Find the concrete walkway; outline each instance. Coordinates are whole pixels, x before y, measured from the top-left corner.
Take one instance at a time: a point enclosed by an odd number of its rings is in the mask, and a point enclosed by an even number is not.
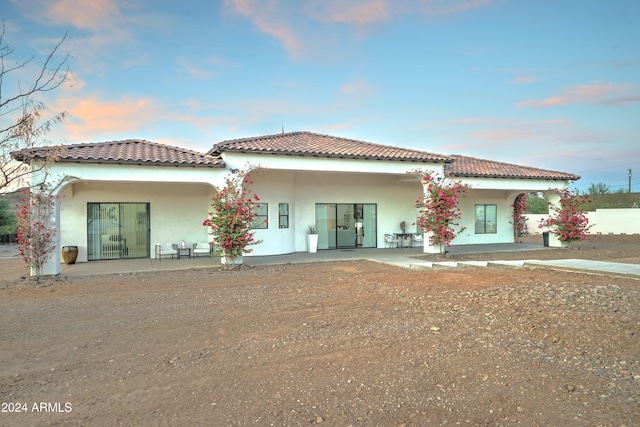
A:
[[[575,259],[541,260],[536,259],[495,261],[428,261],[416,259],[423,255],[422,248],[405,248],[398,249],[321,250],[314,254],[303,252],[271,256],[244,256],[245,264],[250,266],[288,264],[314,262],[325,262],[363,259],[405,268],[420,269],[472,267],[540,267],[571,271],[576,271],[636,278],[640,280],[640,265]],[[165,259],[161,261],[153,259],[131,259],[88,262],[62,266],[61,276],[75,277],[108,274],[128,274],[144,272],[155,272],[216,267],[220,265],[219,258],[200,257],[196,259]],[[495,244],[493,245],[461,245],[450,248],[450,255],[468,255],[476,253],[531,251],[552,251],[556,249],[540,245],[520,244]],[[0,245],[0,260],[5,259],[19,258],[16,246]]]

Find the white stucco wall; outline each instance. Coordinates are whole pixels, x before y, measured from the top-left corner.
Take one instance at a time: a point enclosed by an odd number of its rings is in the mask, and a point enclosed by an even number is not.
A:
[[[263,255],[307,251],[306,227],[315,223],[315,203],[373,203],[377,205],[378,222],[377,239],[378,247],[384,247],[383,236],[386,233],[400,232],[400,222],[407,221],[408,231],[415,231],[415,226],[410,225],[416,220],[415,201],[422,192],[422,186],[417,178],[407,175],[382,175],[327,172],[304,172],[261,170],[250,174],[254,183],[251,188],[260,197],[261,201],[269,204],[269,228],[265,230],[256,230],[255,238],[264,240],[262,244],[254,246],[251,255]],[[278,203],[290,203],[290,229],[278,229]]]
[[[478,190],[472,189],[467,197],[460,199],[460,207],[462,211],[462,217],[459,224],[467,228],[452,242],[452,245],[475,244],[504,243],[509,243],[514,241],[514,234],[512,220],[512,214],[513,210],[512,205],[519,192],[507,192],[500,190]],[[475,234],[475,204],[496,205],[497,211],[497,224],[496,233],[480,234]]]
[[[405,221],[409,232],[417,231],[414,225],[417,212],[413,204],[422,193],[421,180],[406,173],[421,167],[442,174],[442,164],[429,164],[414,162],[331,158],[287,155],[224,153],[227,169],[149,165],[78,163],[62,163],[54,165],[50,172],[53,180],[64,180],[60,192],[59,247],[51,263],[59,265],[50,274],[59,273],[60,247],[72,245],[79,246],[79,262],[87,261],[87,202],[129,202],[150,203],[151,232],[150,255],[153,256],[153,245],[157,243],[179,243],[184,239],[189,244],[210,239],[202,221],[207,217],[213,185],[222,186],[226,175],[233,169],[242,169],[248,164],[259,165],[267,169],[252,171],[253,189],[269,207],[269,227],[265,230],[256,230],[256,238],[265,242],[255,246],[252,255],[272,255],[306,250],[306,227],[315,222],[315,203],[356,203],[377,204],[377,246],[384,247],[383,235],[400,231],[400,222]],[[472,187],[469,197],[460,201],[463,212],[462,224],[468,228],[455,240],[454,244],[513,242],[513,226],[511,222],[511,205],[518,194],[531,191],[541,191],[565,184],[557,181],[463,178],[463,182]],[[498,208],[498,232],[494,234],[476,235],[474,231],[474,207],[477,203],[496,204]],[[289,203],[290,227],[285,229],[278,228],[278,203]]]
[[[589,231],[590,234],[640,234],[640,209],[633,208],[627,209],[598,209],[594,212],[587,212],[586,214],[589,221],[593,226]],[[538,225],[541,219],[546,219],[549,215],[533,214],[527,214],[527,225],[530,234],[537,234],[546,231],[550,231],[546,228],[539,228]]]
[[[154,243],[180,243],[184,239],[188,244],[209,241],[207,229],[201,225],[207,214],[210,204],[209,200],[212,193],[212,187],[206,184],[164,183],[125,183],[82,181],[66,185],[59,195],[61,207],[60,234],[61,238],[60,245],[65,246],[73,245],[79,248],[78,262],[87,262],[87,203],[133,202],[150,204],[150,255],[154,258]]]

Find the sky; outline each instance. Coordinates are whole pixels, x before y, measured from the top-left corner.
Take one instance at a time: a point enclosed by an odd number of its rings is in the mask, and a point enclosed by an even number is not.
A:
[[[458,154],[572,173],[583,176],[573,186],[584,192],[592,183],[605,183],[613,191],[628,189],[629,173],[632,169],[632,191],[640,191],[640,0],[181,0],[3,0],[0,11],[5,27],[3,42],[14,49],[12,60],[34,58],[33,62],[13,73],[4,83],[27,82],[52,48],[66,35],[59,52],[69,55],[70,80],[61,88],[41,95],[51,113],[67,112],[67,119],[53,128],[47,137],[58,145],[126,139],[144,139],[204,152],[221,140],[297,131],[308,131],[443,154]]]

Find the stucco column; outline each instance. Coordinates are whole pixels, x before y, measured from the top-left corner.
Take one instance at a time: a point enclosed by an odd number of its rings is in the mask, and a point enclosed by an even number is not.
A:
[[[441,249],[440,245],[433,245],[430,243],[430,239],[433,234],[432,230],[431,232],[424,233],[423,236],[424,242],[423,247],[423,251],[424,253],[433,254],[437,254],[441,253]]]
[[[60,224],[60,200],[55,196],[53,200],[54,206],[54,214],[52,219],[51,226],[55,231],[54,242],[54,248],[48,260],[44,264],[41,271],[42,276],[58,275],[61,271],[61,247]],[[31,276],[35,276],[36,272],[34,268],[31,268],[30,272]]]

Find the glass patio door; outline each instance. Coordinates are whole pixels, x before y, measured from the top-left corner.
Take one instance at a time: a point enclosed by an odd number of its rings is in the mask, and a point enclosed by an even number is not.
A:
[[[145,258],[150,256],[149,203],[88,203],[87,209],[87,222],[88,260],[100,260],[134,258]]]
[[[330,203],[328,204],[316,204],[316,225],[319,233],[318,244],[318,249],[376,248],[377,223],[376,204]]]

